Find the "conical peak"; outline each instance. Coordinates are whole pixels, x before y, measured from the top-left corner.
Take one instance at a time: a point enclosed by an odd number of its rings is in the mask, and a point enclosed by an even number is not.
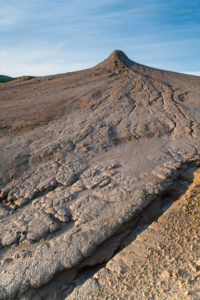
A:
[[[123,51],[119,50],[114,50],[110,55],[107,60],[111,63],[115,63],[115,64],[117,63],[121,65],[127,66],[127,67],[131,65],[133,63],[126,55]]]
[[[115,51],[112,51],[108,58],[103,61],[96,66],[97,68],[101,67],[100,68],[106,69],[115,73],[119,73],[123,72],[133,65],[135,63],[129,59],[123,51],[117,50],[113,50]]]
[[[128,58],[124,52],[120,50],[115,50],[113,51],[112,51],[109,57],[109,58],[123,60],[125,59],[126,61]]]

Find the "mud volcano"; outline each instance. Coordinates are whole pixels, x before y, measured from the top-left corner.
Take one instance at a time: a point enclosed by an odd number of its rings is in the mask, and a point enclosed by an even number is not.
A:
[[[182,182],[192,182],[190,173],[197,169],[200,151],[200,77],[155,69],[131,61],[123,52],[116,50],[104,61],[92,68],[77,72],[34,78],[27,81],[12,83],[0,86],[0,254],[0,299],[95,299],[95,295],[89,296],[86,292],[90,287],[96,294],[97,299],[120,299],[109,294],[97,292],[100,287],[107,284],[93,275],[100,268],[105,279],[109,271],[109,261],[118,251],[125,251],[129,244],[126,240],[133,232],[139,226],[150,235],[152,231],[145,228],[162,214],[169,205],[172,198],[180,197],[185,191]],[[140,247],[133,259],[136,264],[143,252]],[[151,243],[148,247],[152,248],[157,238],[152,234]],[[135,294],[137,299],[145,299],[146,295]],[[164,279],[172,275],[163,273]],[[127,292],[128,298],[135,295]],[[172,221],[179,217],[175,214]],[[187,177],[184,181],[183,174]],[[126,272],[125,266],[122,270]]]

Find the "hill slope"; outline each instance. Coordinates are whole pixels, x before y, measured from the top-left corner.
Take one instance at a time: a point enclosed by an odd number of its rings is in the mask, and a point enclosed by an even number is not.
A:
[[[8,76],[2,75],[0,75],[0,86],[2,85],[6,86],[4,85],[9,85],[14,84],[25,81],[35,78],[34,76],[24,76],[13,78]]]
[[[122,51],[113,51],[107,59],[91,69],[52,76],[41,77],[12,85],[0,87],[0,127],[1,131],[0,146],[1,165],[0,174],[1,201],[0,210],[0,258],[1,262],[0,275],[0,299],[14,299],[18,298],[31,299],[36,295],[48,299],[63,299],[74,287],[74,279],[79,271],[89,266],[97,265],[109,260],[120,246],[122,241],[137,223],[141,213],[150,203],[154,203],[162,196],[167,194],[174,181],[178,180],[181,170],[189,168],[191,161],[198,161],[200,152],[200,96],[200,77],[159,70],[140,65],[131,61]],[[45,285],[50,295],[46,294]]]
[[[0,83],[5,83],[13,80],[16,79],[9,76],[4,75],[0,75]]]

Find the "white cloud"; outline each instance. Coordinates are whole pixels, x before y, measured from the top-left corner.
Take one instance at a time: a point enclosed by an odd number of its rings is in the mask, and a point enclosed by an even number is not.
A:
[[[147,19],[142,20],[140,15],[136,16],[132,13],[131,7],[136,8],[144,4],[145,8],[162,5],[163,1],[155,0],[144,0],[140,2],[123,4],[121,0],[104,0],[96,2],[92,0],[76,0],[72,1],[68,0],[49,1],[45,0],[34,0],[30,1],[24,0],[8,0],[0,1],[0,73],[16,76],[25,74],[40,75],[70,71],[89,67],[106,58],[113,49],[122,49],[128,56],[136,62],[164,69],[171,69],[179,71],[191,69],[194,75],[199,75],[196,59],[199,55],[197,51],[200,39],[193,34],[194,29],[192,24],[177,26],[170,23],[164,24],[160,21],[160,26],[154,21]],[[167,3],[173,6],[174,1],[170,0]]]
[[[191,71],[193,72],[190,71],[186,72],[188,71],[182,73],[198,76],[200,76],[200,71]]]
[[[28,75],[40,76],[61,73],[69,72],[87,68],[91,66],[91,62],[80,58],[80,53],[65,52],[61,45],[58,45],[51,49],[51,47],[38,45],[38,48],[32,48],[34,47],[26,48],[19,48],[0,50],[0,74],[9,75],[15,77],[19,76]]]
[[[14,77],[22,76],[24,75],[41,76],[55,74],[64,73],[73,71],[77,71],[79,70],[88,68],[88,65],[72,63],[68,63],[64,62],[65,63],[49,62],[40,63],[22,62],[16,62],[14,67],[12,63],[4,62],[6,63],[2,63],[0,67],[1,73],[2,74],[8,75]]]

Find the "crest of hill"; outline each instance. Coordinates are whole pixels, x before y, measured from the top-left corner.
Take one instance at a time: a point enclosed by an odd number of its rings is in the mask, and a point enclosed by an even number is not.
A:
[[[131,66],[134,62],[128,58],[126,54],[123,51],[119,50],[114,50],[106,60],[106,62],[110,63],[113,64],[111,63],[116,63],[121,64],[125,66]]]
[[[129,59],[123,51],[118,50],[114,50],[109,56],[109,57],[102,62],[97,65],[96,67],[101,69],[102,68],[112,72],[119,72],[126,69],[130,67],[135,63]]]
[[[0,83],[4,83],[9,82],[15,79],[15,78],[5,75],[0,75]]]
[[[27,76],[17,77],[15,78],[3,75],[0,75],[0,85],[9,85],[25,81],[35,78],[34,76]]]
[[[116,73],[120,74],[127,70],[131,70],[135,72],[135,74],[141,74],[147,77],[156,79],[165,82],[171,86],[176,86],[180,88],[184,88],[189,85],[193,87],[199,91],[200,80],[200,76],[196,76],[187,74],[155,68],[140,64],[134,61],[130,60],[124,52],[120,50],[114,50],[109,56],[109,57],[102,62],[97,65],[96,68],[105,70],[112,73]]]

